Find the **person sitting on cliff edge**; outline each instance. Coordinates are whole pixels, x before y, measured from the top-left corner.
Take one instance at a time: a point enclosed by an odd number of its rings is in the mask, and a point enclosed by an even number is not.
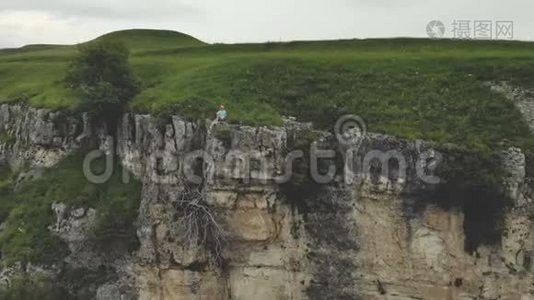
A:
[[[225,109],[224,105],[220,105],[219,108],[219,109],[216,114],[216,118],[217,122],[225,122],[227,118],[228,114],[226,110]]]

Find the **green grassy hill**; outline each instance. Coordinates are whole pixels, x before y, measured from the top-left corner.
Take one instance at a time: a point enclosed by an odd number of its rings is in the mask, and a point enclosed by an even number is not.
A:
[[[411,39],[380,39],[256,44],[210,45],[186,35],[172,31],[128,30],[108,34],[107,37],[124,40],[132,52],[131,61],[137,74],[143,82],[144,88],[130,106],[133,111],[168,114],[175,113],[194,118],[212,116],[220,102],[227,105],[232,122],[248,124],[280,124],[282,115],[296,116],[300,121],[314,121],[318,127],[329,128],[338,115],[349,113],[358,114],[366,120],[371,131],[388,133],[409,138],[421,138],[443,142],[486,144],[506,139],[518,143],[530,143],[530,134],[518,111],[503,96],[493,93],[484,83],[490,81],[506,81],[520,87],[531,87],[534,77],[534,43],[523,42],[470,41]],[[0,102],[25,102],[31,105],[56,109],[67,108],[76,104],[76,98],[61,84],[65,69],[76,50],[76,46],[59,46],[44,45],[0,51]]]
[[[98,38],[96,40],[106,38],[119,39],[126,44],[128,48],[135,52],[150,50],[174,49],[179,48],[203,46],[205,43],[191,36],[181,33],[175,31],[161,30],[131,29],[133,30],[127,30],[109,33]]]

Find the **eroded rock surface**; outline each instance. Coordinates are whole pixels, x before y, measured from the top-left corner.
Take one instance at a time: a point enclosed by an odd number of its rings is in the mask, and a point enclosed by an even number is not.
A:
[[[383,135],[371,134],[364,138],[353,160],[358,171],[349,184],[338,175],[334,181],[321,185],[282,183],[277,181],[287,170],[285,159],[298,139],[311,133],[306,124],[290,123],[283,127],[261,128],[223,124],[215,125],[209,130],[175,116],[163,123],[152,116],[126,114],[119,124],[116,149],[122,164],[143,183],[140,208],[136,226],[140,247],[134,253],[110,260],[92,255],[85,236],[95,214],[94,210],[81,208],[68,211],[59,203],[53,206],[58,222],[50,228],[70,246],[69,264],[113,264],[117,277],[100,285],[94,294],[97,299],[467,299],[532,299],[534,295],[534,280],[532,263],[534,248],[530,179],[526,177],[524,153],[513,147],[502,154],[505,173],[502,186],[514,202],[504,213],[501,242],[490,245],[481,244],[472,253],[466,252],[465,214],[461,207],[442,208],[431,200],[433,185],[421,180],[417,167],[421,157],[432,157],[435,153],[427,143],[402,140]],[[11,164],[25,162],[37,166],[48,166],[75,149],[82,139],[105,140],[85,125],[82,119],[69,121],[59,129],[50,119],[50,112],[5,106],[0,107],[0,128],[16,137],[3,143],[1,154]],[[203,204],[224,231],[224,242],[219,252],[203,244],[193,244],[185,238],[181,201],[195,189],[202,195]],[[407,176],[400,176],[394,164],[386,177],[375,169],[377,165],[372,163],[361,169],[366,155],[372,151],[403,155]],[[347,149],[335,146],[333,135],[315,132],[316,146],[322,149],[333,147],[337,155],[345,155]],[[318,166],[322,173],[335,165],[340,175],[344,166],[334,159],[326,159]],[[196,155],[205,161],[189,160]]]

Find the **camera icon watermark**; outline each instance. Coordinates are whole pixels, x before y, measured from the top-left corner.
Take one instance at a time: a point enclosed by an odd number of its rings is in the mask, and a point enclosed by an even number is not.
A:
[[[427,24],[426,29],[427,36],[433,39],[441,38],[444,36],[445,32],[445,26],[441,21],[437,20],[432,20]]]

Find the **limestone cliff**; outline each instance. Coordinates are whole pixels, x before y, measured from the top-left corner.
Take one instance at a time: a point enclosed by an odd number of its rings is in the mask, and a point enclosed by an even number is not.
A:
[[[280,184],[274,180],[286,171],[285,157],[305,137],[313,136],[319,148],[332,148],[334,137],[330,133],[313,131],[308,125],[289,122],[283,127],[254,127],[220,124],[208,129],[175,116],[165,121],[148,115],[125,114],[117,128],[115,149],[122,165],[143,184],[136,226],[139,248],[131,253],[106,257],[93,251],[87,233],[94,221],[95,209],[84,207],[67,210],[60,202],[49,208],[57,214],[57,222],[49,228],[69,245],[67,264],[112,268],[115,275],[94,287],[94,298],[99,299],[519,299],[534,299],[534,247],[531,186],[525,171],[525,156],[520,149],[512,148],[502,153],[504,172],[502,187],[513,203],[503,209],[496,243],[477,242],[473,247],[465,247],[470,240],[482,241],[476,235],[484,232],[469,230],[478,208],[452,205],[445,207],[435,200],[434,186],[422,181],[415,175],[419,156],[432,150],[428,144],[375,134],[365,136],[353,160],[358,165],[370,151],[396,151],[405,157],[407,176],[386,176],[373,172],[373,165],[349,184],[339,178],[327,184]],[[63,117],[58,113],[18,106],[1,105],[0,110],[0,133],[5,137],[0,146],[1,161],[15,169],[23,165],[27,166],[19,177],[21,182],[39,174],[37,170],[53,165],[71,152],[92,146],[110,150],[105,128],[95,129],[85,117]],[[190,243],[184,233],[183,201],[191,194],[191,190],[197,190],[204,206],[223,230],[220,243]],[[184,163],[191,153],[199,150],[208,155],[213,162]],[[54,266],[28,266],[25,271],[36,273],[35,267],[52,277],[58,272]],[[324,160],[319,168],[323,171],[334,165],[340,171],[343,167],[336,158]],[[11,267],[2,271],[3,284],[9,284]],[[191,183],[186,176],[192,172],[200,178],[199,182]],[[339,157],[343,149],[334,148]]]

